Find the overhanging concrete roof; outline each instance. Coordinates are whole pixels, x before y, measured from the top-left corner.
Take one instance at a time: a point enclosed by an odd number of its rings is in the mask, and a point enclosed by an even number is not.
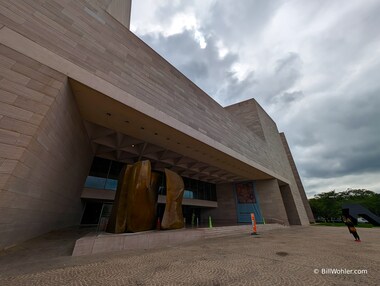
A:
[[[205,164],[205,167],[214,167],[219,171],[224,171],[224,179],[222,178],[214,182],[242,181],[247,180],[273,178],[272,172],[252,161],[251,165],[243,162],[224,151],[228,149],[209,138],[204,135],[199,137],[206,137],[204,141],[200,140],[195,131],[179,123],[176,129],[164,123],[111,98],[72,79],[71,78],[70,82],[80,110],[84,120],[86,121],[108,129],[110,133],[115,132],[129,136],[158,147]],[[117,151],[116,146],[109,146],[109,152]],[[107,157],[111,159],[123,161],[122,157],[116,158]],[[130,163],[127,157],[124,161]],[[187,131],[194,136],[184,133]],[[209,181],[213,181],[209,178],[204,180]],[[108,136],[107,131],[102,131]],[[182,128],[186,129],[183,131],[179,130]],[[89,125],[87,129],[92,129]],[[170,164],[175,167],[175,163]]]

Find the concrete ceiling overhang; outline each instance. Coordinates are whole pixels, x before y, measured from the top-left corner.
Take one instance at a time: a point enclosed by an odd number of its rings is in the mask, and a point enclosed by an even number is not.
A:
[[[81,114],[86,123],[87,129],[95,151],[99,156],[128,163],[143,159],[150,159],[155,165],[156,169],[165,168],[170,168],[185,176],[215,183],[244,181],[275,178],[274,176],[256,168],[190,136],[180,130],[176,129],[161,122],[159,118],[153,118],[85,85],[70,78],[70,84]]]
[[[117,132],[115,130],[85,121],[85,126],[91,142],[95,156],[121,162],[128,164],[132,164],[141,160],[149,160],[152,165],[152,169],[158,171],[164,171],[165,168],[171,169],[182,176],[217,184],[220,183],[244,180],[244,178],[212,166],[206,163],[198,161],[194,159],[172,151],[165,148],[131,136]],[[154,136],[160,136],[158,134]]]

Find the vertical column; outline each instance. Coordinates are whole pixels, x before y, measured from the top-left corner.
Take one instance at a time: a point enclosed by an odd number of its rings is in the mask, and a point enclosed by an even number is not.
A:
[[[256,185],[256,191],[258,195],[260,201],[260,205],[263,217],[267,223],[274,223],[289,224],[288,216],[285,207],[281,193],[278,183],[277,179],[271,179],[269,180],[263,180],[255,181]]]
[[[201,211],[202,222],[207,222],[208,216],[211,216],[214,224],[219,225],[231,225],[237,223],[237,219],[236,200],[234,192],[234,185],[231,183],[227,183],[225,184],[220,184],[216,185],[216,191],[218,207],[214,209],[206,209]]]
[[[292,192],[289,185],[282,185],[284,186],[280,186],[281,194],[288,218],[290,224],[293,225],[301,225],[301,222],[297,209],[293,196]]]

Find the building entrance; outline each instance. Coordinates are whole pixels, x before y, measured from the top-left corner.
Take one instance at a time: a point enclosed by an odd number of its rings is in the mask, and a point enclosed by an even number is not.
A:
[[[183,214],[186,224],[187,227],[197,227],[197,225],[200,226],[201,220],[201,208],[197,207],[189,206],[183,206]],[[197,223],[198,220],[198,225]]]

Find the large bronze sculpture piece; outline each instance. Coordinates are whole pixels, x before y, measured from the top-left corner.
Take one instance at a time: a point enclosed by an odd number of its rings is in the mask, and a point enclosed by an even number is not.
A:
[[[120,175],[114,205],[107,227],[107,232],[115,233],[132,232],[138,232],[153,229],[156,221],[157,191],[157,186],[159,174],[151,171],[151,165],[149,161],[140,161],[132,165],[123,168]],[[165,169],[166,181],[167,188],[166,195],[166,205],[162,223],[162,229],[178,229],[184,226],[182,210],[182,199],[184,191],[184,186],[182,178],[177,174],[169,170]]]
[[[166,183],[166,203],[165,210],[161,226],[162,229],[178,229],[184,227],[184,222],[182,210],[182,202],[184,191],[184,186],[183,179],[179,175],[172,171],[165,169]]]
[[[114,205],[107,228],[107,232],[120,233],[127,231],[132,232],[137,232],[152,229],[155,223],[156,217],[157,191],[157,182],[158,174],[151,172],[151,166],[149,161],[140,161],[131,166],[123,169],[119,181]]]
[[[113,233],[123,233],[126,227],[127,205],[127,187],[129,175],[133,166],[124,166],[119,176],[118,181],[117,189],[115,197],[114,205],[112,209],[111,215],[108,222],[106,231]]]
[[[127,194],[127,205],[126,228],[126,232],[138,232],[152,229],[155,223],[157,199],[157,173],[152,174],[150,161],[146,160],[135,163],[129,176],[127,186],[128,189]]]

